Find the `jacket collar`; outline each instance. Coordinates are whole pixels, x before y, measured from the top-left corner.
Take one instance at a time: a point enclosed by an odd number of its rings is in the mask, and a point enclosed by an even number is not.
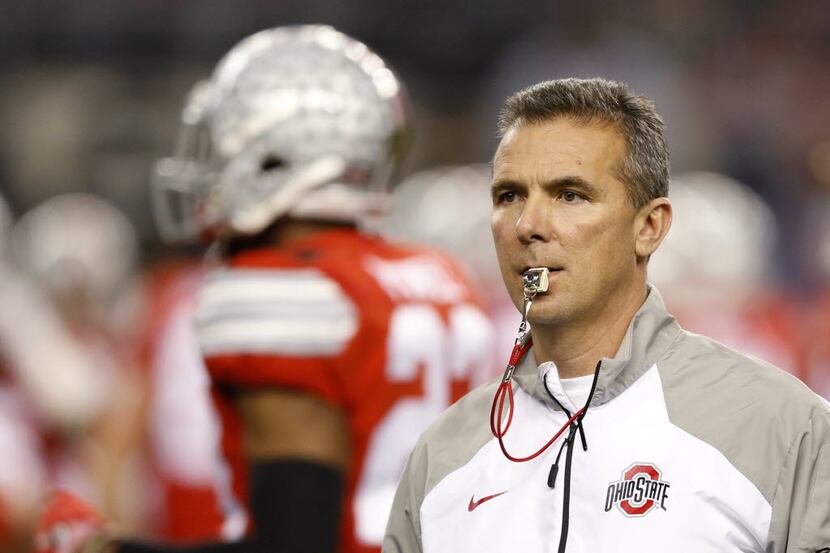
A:
[[[668,313],[661,296],[655,287],[649,285],[647,298],[630,323],[622,343],[614,358],[602,358],[596,390],[591,401],[591,406],[597,406],[609,402],[624,391],[661,358],[668,348],[675,340],[681,329],[675,318]],[[551,399],[545,389],[545,380],[551,393],[567,407],[570,403],[564,395],[555,365],[550,361],[537,366],[531,348],[518,365],[514,376],[520,387],[535,398],[554,407],[559,408]]]

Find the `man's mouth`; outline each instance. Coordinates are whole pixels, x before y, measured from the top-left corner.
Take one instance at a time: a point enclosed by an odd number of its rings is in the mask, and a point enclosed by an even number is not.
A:
[[[523,292],[526,298],[529,296],[534,297],[538,294],[545,294],[549,293],[551,284],[563,270],[562,267],[556,266],[547,267],[538,265],[532,266],[525,266],[520,273],[523,288]]]
[[[527,265],[522,268],[518,272],[519,275],[522,276],[530,269],[535,268],[541,268],[545,266],[541,265]],[[551,276],[564,270],[562,267],[554,266],[549,266],[545,268],[547,268],[550,276]]]

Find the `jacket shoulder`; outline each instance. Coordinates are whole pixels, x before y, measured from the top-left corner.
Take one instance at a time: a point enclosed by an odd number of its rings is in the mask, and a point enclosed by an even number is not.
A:
[[[717,449],[758,488],[767,500],[771,502],[780,470],[792,445],[815,419],[824,420],[828,415],[828,404],[794,376],[762,360],[736,351],[712,339],[682,330],[679,336],[657,364],[661,379],[669,419],[675,425]]]

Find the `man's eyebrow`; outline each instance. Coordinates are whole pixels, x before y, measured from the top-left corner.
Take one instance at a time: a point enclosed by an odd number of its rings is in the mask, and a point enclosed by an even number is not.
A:
[[[560,177],[550,180],[544,184],[544,188],[576,188],[591,193],[597,193],[598,191],[597,187],[582,177],[575,175],[570,175],[568,176]]]
[[[506,178],[499,178],[493,180],[491,184],[491,190],[494,190],[506,188],[514,188],[523,186],[514,179]]]
[[[546,188],[564,188],[568,187],[575,188],[591,193],[595,193],[598,191],[597,187],[582,177],[575,175],[570,175],[553,179],[542,185]],[[508,188],[522,188],[524,185],[514,179],[508,178],[499,178],[492,181],[491,186],[491,190],[498,190]]]

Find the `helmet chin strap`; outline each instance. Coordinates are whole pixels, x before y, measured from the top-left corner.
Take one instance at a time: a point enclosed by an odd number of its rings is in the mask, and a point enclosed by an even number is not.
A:
[[[493,400],[490,416],[491,433],[497,438],[501,449],[506,458],[515,462],[525,462],[536,458],[549,448],[585,411],[586,406],[579,410],[556,432],[552,438],[537,451],[525,457],[516,457],[509,453],[503,440],[512,422],[514,407],[514,396],[512,386],[512,378],[516,367],[532,345],[532,341],[527,318],[533,301],[538,294],[547,292],[549,285],[549,275],[548,268],[530,268],[523,274],[523,285],[524,303],[523,316],[513,350],[508,364]],[[507,420],[503,424],[503,415],[505,403],[507,399]]]

